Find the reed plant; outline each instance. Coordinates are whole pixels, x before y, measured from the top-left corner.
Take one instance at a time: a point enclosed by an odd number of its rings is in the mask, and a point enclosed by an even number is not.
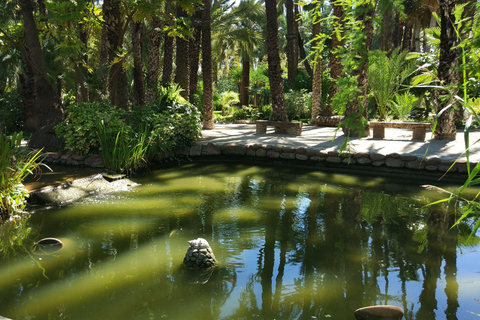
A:
[[[137,133],[124,123],[118,131],[107,127],[102,120],[97,127],[97,132],[101,148],[101,154],[105,167],[118,173],[125,173],[130,174],[138,170],[143,167],[146,167],[152,154],[152,146],[150,136],[150,130],[147,128],[141,128]]]
[[[26,205],[26,200],[29,194],[22,183],[25,178],[38,170],[42,160],[41,150],[35,151],[27,151],[22,148],[23,133],[15,133],[9,137],[0,133],[0,221],[5,221],[10,217],[23,211]]]
[[[470,141],[470,130],[476,125],[480,125],[480,116],[471,102],[468,95],[467,88],[468,84],[466,55],[468,50],[473,48],[471,41],[469,38],[461,40],[458,47],[461,53],[461,69],[463,82],[460,87],[460,89],[443,86],[436,78],[430,76],[431,81],[425,85],[440,90],[449,91],[453,102],[449,104],[437,113],[432,129],[433,133],[437,125],[437,121],[441,114],[459,105],[470,114],[465,124],[464,129],[465,153],[467,170],[467,177],[464,183],[454,191],[450,192],[437,187],[432,187],[438,190],[447,193],[448,197],[431,204],[442,202],[452,205],[460,201],[464,203],[459,217],[456,221],[452,228],[463,222],[470,220],[472,228],[470,238],[474,235],[480,227],[480,191],[472,198],[465,196],[466,189],[480,185],[480,162],[474,165],[470,159],[470,150],[473,145],[480,143],[480,140],[474,141]],[[466,5],[458,5],[455,10],[455,14],[457,18],[457,22],[454,27],[458,39],[462,39],[460,32],[463,29],[472,32],[473,35],[480,35],[480,19],[475,20],[471,23],[467,20],[460,19],[461,15]],[[428,75],[421,75],[425,79],[429,79]],[[458,162],[456,161],[451,165],[450,169]],[[440,85],[435,85],[435,83],[440,83]]]

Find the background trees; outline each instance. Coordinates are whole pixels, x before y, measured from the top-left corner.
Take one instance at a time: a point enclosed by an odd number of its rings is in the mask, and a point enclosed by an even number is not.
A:
[[[410,0],[385,1],[379,0],[346,0],[301,2],[288,0],[279,7],[268,1],[246,0],[231,2],[226,0],[196,1],[105,0],[100,7],[95,1],[22,0],[2,2],[0,29],[0,112],[4,130],[12,131],[22,129],[34,131],[30,145],[38,147],[57,148],[61,142],[55,136],[53,128],[61,121],[64,108],[79,102],[98,102],[107,99],[113,107],[129,112],[136,106],[155,102],[162,98],[159,91],[176,83],[182,96],[203,111],[203,119],[211,128],[221,107],[218,97],[224,92],[232,91],[238,94],[240,102],[223,109],[227,114],[230,109],[236,117],[244,116],[286,119],[279,101],[301,96],[306,92],[314,92],[314,101],[308,100],[307,113],[289,110],[289,114],[306,121],[314,121],[317,115],[346,115],[347,133],[361,135],[368,119],[381,117],[394,118],[396,113],[375,101],[374,84],[368,84],[368,66],[378,55],[377,50],[383,51],[388,59],[394,50],[417,53],[412,63],[420,68],[396,87],[385,100],[390,107],[407,103],[408,99],[397,98],[408,92],[417,96],[419,102],[409,107],[417,116],[416,120],[427,119],[429,113],[440,113],[436,138],[451,139],[455,137],[455,127],[463,121],[449,112],[441,112],[446,106],[453,105],[460,110],[461,104],[452,104],[451,94],[459,90],[464,82],[472,107],[478,104],[480,67],[474,63],[478,59],[480,46],[474,35],[479,33],[478,3],[469,1],[459,16],[453,2],[429,3]],[[464,47],[466,77],[460,76],[458,44]],[[271,73],[266,72],[267,57],[272,57]],[[207,5],[212,17],[201,19]],[[425,83],[428,73],[437,83]],[[208,76],[210,51],[212,74]],[[315,62],[316,80],[310,67]],[[408,89],[413,78],[417,87]],[[295,105],[294,101],[287,101],[289,106]],[[212,35],[209,41],[206,32]]]

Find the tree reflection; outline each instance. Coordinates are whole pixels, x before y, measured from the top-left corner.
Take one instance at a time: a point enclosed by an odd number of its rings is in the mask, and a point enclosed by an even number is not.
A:
[[[99,206],[94,218],[83,216],[88,209],[50,211],[43,233],[58,231],[77,239],[73,257],[44,259],[49,281],[43,279],[28,266],[23,266],[24,272],[19,281],[3,280],[6,285],[0,296],[0,302],[10,310],[23,310],[5,314],[13,318],[28,317],[30,312],[41,317],[55,317],[62,313],[96,316],[107,314],[111,317],[137,319],[151,318],[244,319],[257,317],[268,319],[352,318],[354,310],[367,305],[392,304],[404,307],[406,319],[435,319],[444,314],[447,320],[456,320],[460,309],[457,278],[457,248],[462,237],[462,228],[449,230],[454,218],[443,205],[425,207],[431,200],[419,194],[409,197],[373,190],[335,185],[326,178],[313,180],[272,170],[245,170],[245,174],[230,173],[218,178],[218,171],[200,173],[202,178],[194,179],[196,172],[182,175],[189,181],[213,183],[215,187],[174,184],[179,190],[168,190],[167,195],[150,191],[161,205],[147,208],[141,209],[141,198],[127,214],[118,214],[115,210]],[[186,249],[186,240],[201,236],[209,240],[221,265],[205,281],[197,281],[198,274],[190,274],[179,268]],[[30,303],[49,304],[54,291],[49,288],[57,285],[62,295],[53,308],[38,312]],[[10,270],[0,264],[0,270],[9,275]],[[438,280],[444,271],[446,286]],[[173,207],[161,207],[166,202]],[[82,309],[89,305],[88,312]]]

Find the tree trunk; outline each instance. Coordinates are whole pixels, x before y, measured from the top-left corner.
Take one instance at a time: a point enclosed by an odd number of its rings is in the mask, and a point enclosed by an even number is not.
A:
[[[24,120],[23,125],[24,129],[33,133],[36,129],[37,117],[35,110],[36,106],[35,81],[35,77],[31,63],[29,61],[28,51],[28,47],[25,47],[26,50],[23,50],[22,54],[23,68],[23,73],[19,73],[19,80],[21,84],[21,93],[23,98],[22,109],[23,116]]]
[[[120,9],[120,2],[113,0],[105,0],[102,8],[106,29],[106,44],[107,48],[108,64],[112,63],[116,58],[120,60],[112,65],[109,70],[108,77],[109,91],[111,104],[116,107],[126,110],[128,109],[128,89],[127,79],[122,59],[118,56],[117,48],[123,46],[123,38],[122,19]]]
[[[212,65],[211,42],[211,25],[210,0],[203,0],[204,4],[202,22],[202,51],[203,57],[202,61],[203,83],[203,100],[204,122],[203,129],[214,129],[215,126],[213,120],[213,88]]]
[[[322,74],[321,57],[321,53],[317,50],[314,54],[314,66],[312,84],[312,107],[311,120],[314,124],[317,117],[320,116],[321,106],[322,84]],[[318,38],[320,35],[321,29],[321,25],[318,17],[314,14],[312,29],[312,34],[313,38],[312,47],[314,48],[318,46],[320,40]],[[314,13],[318,10],[316,2],[314,5]]]
[[[294,7],[294,12],[295,16],[294,21],[294,32],[296,36],[294,40],[294,64],[297,71],[298,65],[299,48],[298,46],[299,28],[299,24],[298,22],[301,17],[299,10],[298,4],[296,3]]]
[[[159,76],[160,66],[160,56],[161,32],[157,30],[160,26],[160,20],[155,17],[152,22],[152,27],[154,30],[150,33],[149,38],[148,58],[147,65],[147,82],[146,103],[154,103],[157,99],[157,89]]]
[[[201,24],[196,25],[196,20],[201,18],[202,13],[199,9],[194,16],[194,21],[193,26],[194,24],[193,37],[189,41],[189,61],[190,67],[189,88],[190,96],[196,94],[198,81],[198,71],[200,51],[201,36],[201,32],[202,28]]]
[[[273,120],[278,121],[288,121],[285,105],[283,83],[278,44],[278,35],[277,12],[276,0],[265,0],[267,23],[267,48],[268,68],[272,100]]]
[[[412,31],[413,27],[411,23],[407,21],[404,26],[403,38],[402,45],[402,50],[408,50],[409,52],[412,51]]]
[[[455,69],[458,64],[458,50],[453,48],[456,44],[457,39],[454,27],[455,17],[453,13],[455,6],[455,0],[440,0],[441,33],[440,36],[440,50],[439,63],[437,69],[439,79],[446,90],[439,91],[438,105],[436,109],[438,115],[443,109],[448,108],[437,119],[437,127],[434,133],[434,139],[439,140],[456,140],[456,130],[453,106],[456,105],[451,93],[456,92],[456,84],[458,86],[459,76]]]
[[[174,41],[174,37],[169,36],[166,34],[164,38],[164,55],[163,62],[162,81],[162,85],[166,87],[170,85],[173,71],[173,61]]]
[[[250,57],[246,51],[242,49],[242,80],[240,86],[240,106],[247,106],[249,105],[249,101],[250,73]]]
[[[337,80],[342,76],[343,71],[343,67],[341,64],[341,58],[336,51],[338,49],[343,46],[344,46],[344,42],[343,38],[344,34],[344,15],[345,13],[341,5],[337,4],[334,1],[332,4],[333,8],[333,12],[335,21],[335,31],[332,35],[332,49],[330,52],[330,78],[328,100],[327,105],[331,107],[331,102],[337,91],[336,84]]]
[[[59,96],[47,77],[47,71],[36,25],[33,14],[34,9],[32,0],[20,0],[19,2],[23,16],[24,24],[26,46],[28,47],[29,56],[28,58],[31,63],[35,81],[35,90],[36,100],[35,111],[37,120],[36,129],[29,142],[29,147],[50,150],[58,148],[62,142],[55,134],[54,127],[62,121],[63,115],[63,107]]]
[[[294,25],[294,13],[293,0],[286,0],[285,3],[286,14],[287,26],[287,45],[286,49],[287,61],[287,74],[289,89],[293,89],[295,81],[295,74],[296,68],[294,54],[295,56],[295,41],[296,39]]]
[[[188,101],[190,94],[189,87],[190,89],[190,79],[189,49],[189,41],[180,37],[176,37],[176,62],[175,81],[183,90],[180,95]],[[184,18],[188,17],[188,14],[180,8],[178,10],[178,18]]]
[[[134,88],[134,102],[138,105],[142,106],[146,104],[145,84],[143,68],[142,40],[143,30],[143,22],[135,22],[131,21],[131,27],[133,50],[134,66],[133,70]]]

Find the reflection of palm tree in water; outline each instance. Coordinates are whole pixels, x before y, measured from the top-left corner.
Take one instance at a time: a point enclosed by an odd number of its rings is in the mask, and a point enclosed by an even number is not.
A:
[[[445,311],[447,320],[457,320],[456,313],[458,306],[458,287],[454,275],[456,272],[456,256],[457,234],[454,228],[448,233],[449,228],[452,224],[452,220],[447,216],[447,212],[444,204],[440,204],[429,207],[426,223],[427,227],[427,245],[425,251],[425,263],[423,288],[419,298],[420,307],[416,315],[416,319],[429,320],[429,319],[436,320],[435,310],[437,310],[437,301],[436,297],[437,281],[440,277],[441,273],[442,256],[445,254],[445,258],[446,262],[445,271],[447,279],[447,285],[445,290],[447,295],[447,308]]]

